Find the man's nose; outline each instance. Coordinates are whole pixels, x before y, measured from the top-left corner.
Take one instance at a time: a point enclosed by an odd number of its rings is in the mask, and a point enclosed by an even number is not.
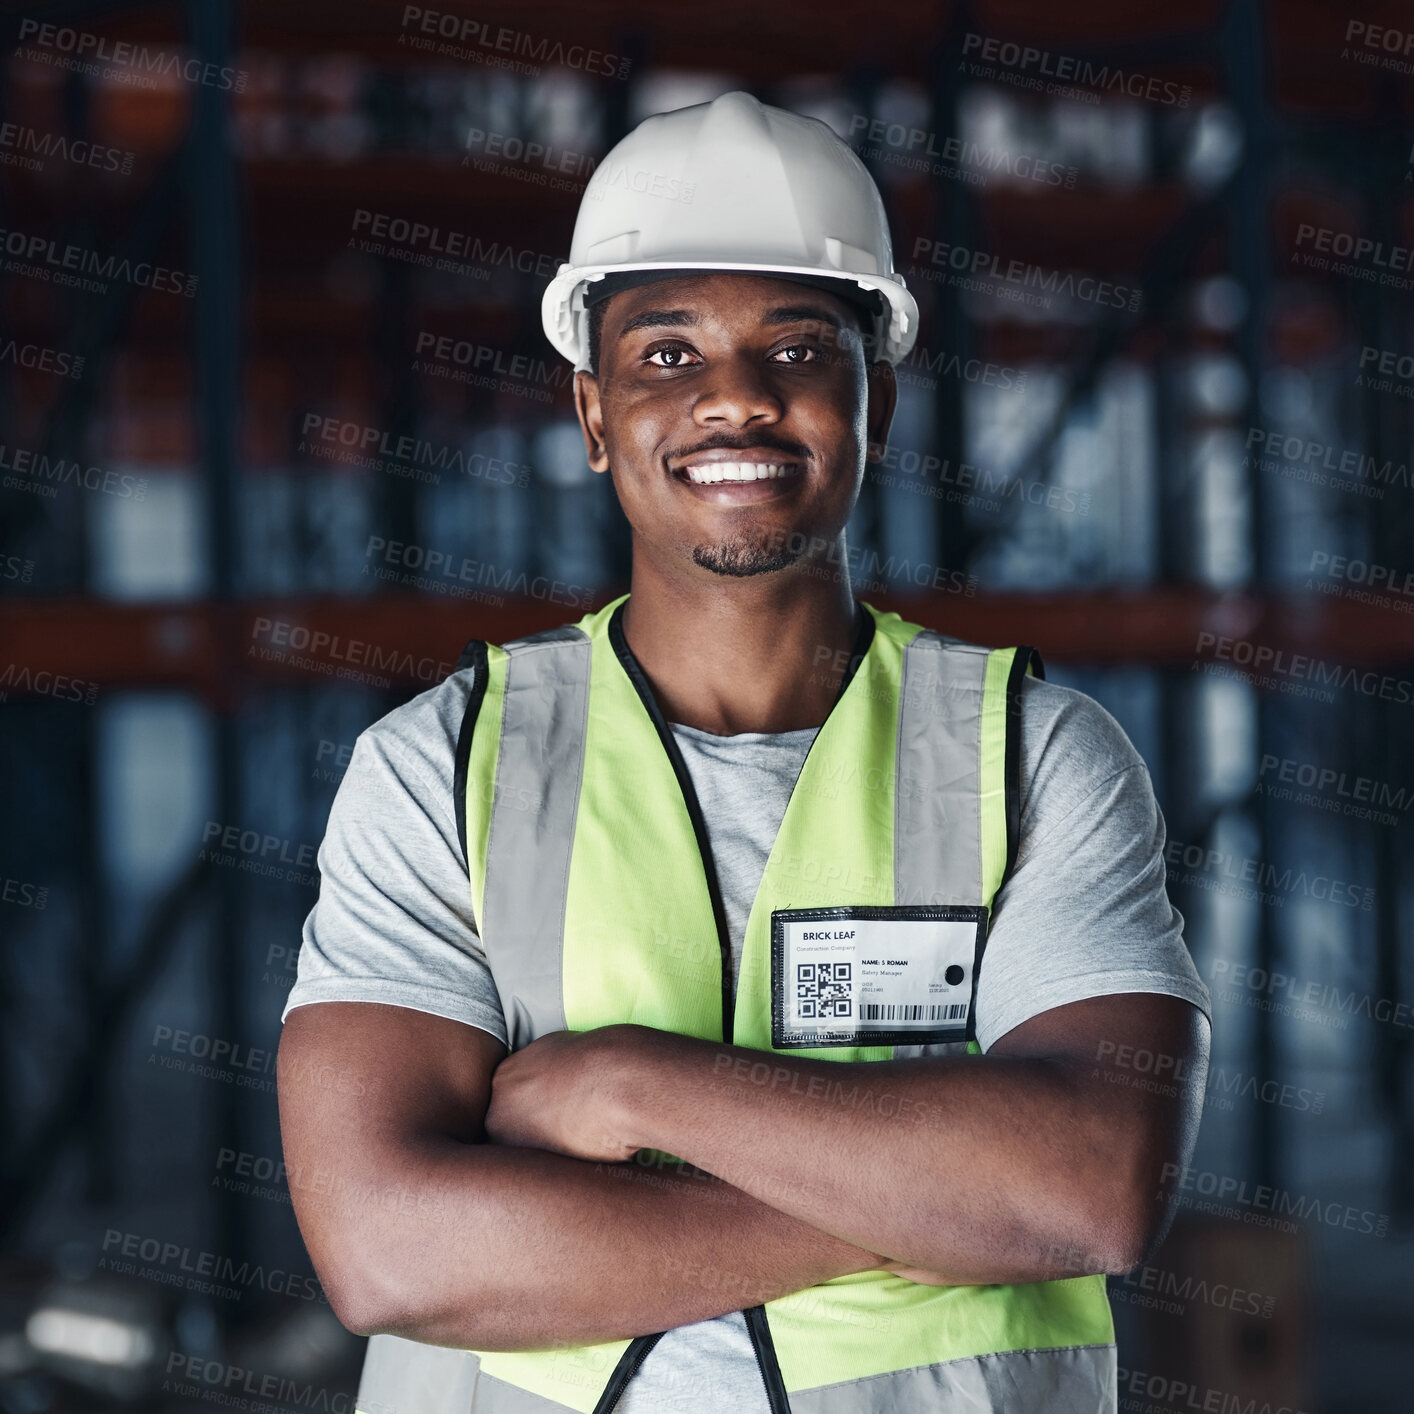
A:
[[[706,389],[699,392],[693,407],[694,421],[703,426],[728,425],[741,427],[778,422],[784,413],[783,402],[771,385],[768,371],[754,358],[740,358],[714,363]]]

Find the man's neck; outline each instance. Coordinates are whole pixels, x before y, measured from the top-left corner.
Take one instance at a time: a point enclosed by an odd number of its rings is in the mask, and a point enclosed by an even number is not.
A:
[[[834,704],[853,649],[863,608],[856,606],[847,581],[778,574],[749,579],[721,577],[684,584],[639,571],[636,564],[629,599],[623,611],[623,630],[629,646],[646,675],[666,720],[725,736],[748,732],[774,733],[820,726]]]

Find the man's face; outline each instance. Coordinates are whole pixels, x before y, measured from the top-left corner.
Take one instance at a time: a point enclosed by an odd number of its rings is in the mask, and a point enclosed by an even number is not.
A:
[[[631,288],[610,296],[603,312],[597,376],[576,375],[576,398],[592,469],[611,472],[620,502],[634,531],[636,553],[648,553],[666,570],[694,565],[717,574],[743,576],[778,571],[793,563],[810,546],[834,545],[857,499],[870,443],[884,443],[896,396],[891,366],[867,363],[858,317],[852,304],[809,286],[765,276],[704,272]]]

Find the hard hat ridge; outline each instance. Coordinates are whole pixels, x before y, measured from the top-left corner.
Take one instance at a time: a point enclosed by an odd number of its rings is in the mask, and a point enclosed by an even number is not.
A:
[[[606,154],[587,186],[576,221],[569,257],[545,290],[541,319],[551,343],[579,368],[588,368],[587,288],[611,273],[701,269],[790,275],[829,288],[834,281],[854,294],[877,290],[884,303],[870,340],[878,356],[896,364],[914,344],[918,319],[916,302],[892,264],[892,245],[882,199],[864,164],[824,122],[763,104],[746,92],[734,91],[712,101],[648,117]]]

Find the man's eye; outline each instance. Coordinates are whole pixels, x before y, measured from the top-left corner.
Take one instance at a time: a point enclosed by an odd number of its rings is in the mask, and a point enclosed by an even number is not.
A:
[[[657,349],[647,355],[647,361],[660,367],[671,368],[677,368],[687,366],[687,361],[690,356],[688,350],[683,348],[670,346]],[[664,362],[654,362],[660,358]]]
[[[785,362],[796,364],[817,360],[816,350],[810,345],[801,344],[786,347],[778,351],[778,355],[786,355]],[[779,357],[773,355],[773,359]]]

